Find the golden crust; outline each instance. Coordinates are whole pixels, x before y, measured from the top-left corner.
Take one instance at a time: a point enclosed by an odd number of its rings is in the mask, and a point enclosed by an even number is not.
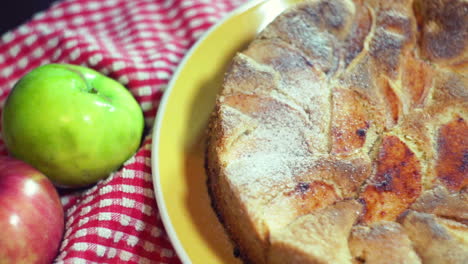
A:
[[[432,189],[425,191],[410,207],[412,210],[424,213],[433,214],[437,216],[458,221],[465,224],[468,224],[468,189],[465,189],[459,192],[451,193],[448,191],[446,187],[440,185]]]
[[[437,62],[440,65],[449,66],[457,69],[466,71],[468,63],[468,18],[467,14],[468,4],[466,1],[434,0],[419,0],[415,2],[415,13],[421,29],[421,35],[420,42],[422,54],[433,62]]]
[[[383,221],[366,225],[357,225],[353,227],[349,242],[350,249],[353,256],[359,262],[370,264],[378,263],[387,264],[399,263],[403,264],[417,264],[422,262],[414,249],[411,241],[399,223]]]
[[[434,215],[412,211],[409,211],[401,220],[402,225],[406,233],[411,240],[416,251],[420,257],[423,263],[436,263],[459,264],[466,263],[468,256],[468,243],[467,239],[468,231],[468,226],[454,222],[451,223],[450,220],[437,219]],[[451,232],[460,233],[456,235]]]
[[[421,192],[421,173],[419,161],[411,150],[397,136],[384,136],[378,156],[376,159],[376,170],[374,175],[369,179],[369,183],[361,194],[361,199],[365,205],[366,211],[361,220],[366,223],[384,220],[387,221],[393,221],[414,202]]]
[[[466,147],[468,144],[468,125],[466,120],[459,116],[458,115],[455,119],[446,124],[442,125],[439,129],[439,134],[437,139],[438,157],[436,164],[436,172],[440,181],[451,190],[458,191],[468,186],[468,152]]]
[[[370,121],[372,115],[368,110],[367,106],[368,102],[365,97],[355,90],[335,88],[332,93],[334,97],[332,110],[334,114],[331,124],[331,153],[335,154],[352,153],[360,149],[365,145],[368,133],[372,133],[374,126]],[[352,117],[349,113],[353,113]]]
[[[351,229],[357,218],[361,210],[361,205],[355,201],[349,200],[339,202],[326,208],[322,209],[296,219],[283,229],[276,230],[270,234],[270,239],[271,245],[268,251],[267,262],[270,263],[335,263],[339,264],[344,263],[350,263],[352,257],[348,245],[348,239]]]
[[[468,66],[468,6],[465,0],[400,0],[394,1],[372,0],[310,0],[289,9],[272,22],[245,50],[235,56],[226,76],[210,124],[206,163],[209,189],[215,209],[245,261],[255,263],[461,263],[468,258],[468,210],[467,205],[468,163]]]

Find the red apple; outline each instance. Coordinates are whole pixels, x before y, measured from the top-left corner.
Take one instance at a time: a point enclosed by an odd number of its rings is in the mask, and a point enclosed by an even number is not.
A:
[[[63,235],[64,227],[64,215],[62,206],[57,192],[50,180],[41,173],[29,165],[21,161],[5,156],[0,156],[0,263],[51,263],[56,255]]]

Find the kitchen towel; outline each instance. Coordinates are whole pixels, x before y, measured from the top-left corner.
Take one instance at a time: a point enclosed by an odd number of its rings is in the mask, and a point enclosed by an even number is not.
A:
[[[126,162],[121,169],[95,185],[78,191],[61,191],[61,197],[65,212],[65,234],[55,263],[180,263],[164,230],[155,200],[151,171],[151,130],[161,97],[175,69],[188,50],[207,29],[230,11],[246,0],[66,0],[57,2],[46,11],[36,14],[30,21],[3,35],[0,40],[0,113],[9,92],[17,80],[34,68],[47,63],[67,63],[87,66],[114,78],[127,87],[138,101],[144,113],[147,131],[141,147],[133,157]],[[7,154],[0,133],[0,155]]]

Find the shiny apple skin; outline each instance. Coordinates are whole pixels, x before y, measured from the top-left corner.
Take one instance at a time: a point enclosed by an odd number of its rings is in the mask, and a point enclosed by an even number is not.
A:
[[[64,214],[60,199],[56,189],[47,177],[29,165],[16,159],[0,155],[0,264],[13,264],[29,263],[27,264],[51,263],[57,254],[64,230]]]
[[[117,169],[137,151],[143,134],[144,120],[142,109],[131,93],[119,82],[91,69],[81,66],[65,64],[47,64],[34,69],[21,78],[14,86],[5,102],[2,115],[2,135],[9,154],[33,166],[54,182],[56,186],[74,188],[88,186],[104,178]]]

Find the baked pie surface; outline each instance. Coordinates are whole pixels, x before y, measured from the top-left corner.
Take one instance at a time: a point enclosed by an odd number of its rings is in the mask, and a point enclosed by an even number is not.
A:
[[[210,122],[206,162],[209,189],[215,210],[245,261],[253,263],[468,263],[468,2],[463,0],[389,1],[314,0],[302,3],[284,12],[265,28],[247,48],[235,56],[227,73]]]

